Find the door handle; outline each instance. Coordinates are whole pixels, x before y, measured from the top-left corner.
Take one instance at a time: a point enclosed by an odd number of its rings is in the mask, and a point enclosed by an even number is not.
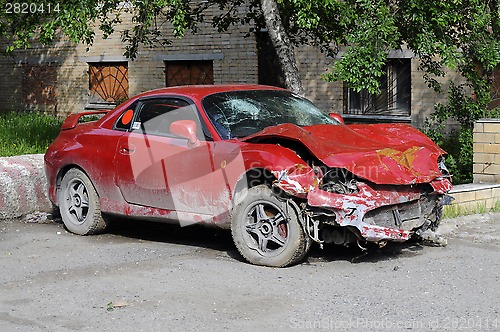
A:
[[[122,145],[119,149],[119,153],[123,155],[133,155],[131,154],[135,153],[136,148],[135,145],[131,144],[130,145],[126,144],[128,145]]]

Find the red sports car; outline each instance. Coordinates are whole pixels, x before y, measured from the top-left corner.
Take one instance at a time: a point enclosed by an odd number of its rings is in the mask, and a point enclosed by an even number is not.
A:
[[[59,135],[45,153],[45,163],[50,199],[60,210],[64,224],[70,232],[83,235],[103,232],[108,224],[108,214],[176,222],[184,225],[199,223],[230,228],[236,247],[246,260],[255,264],[281,267],[299,262],[306,254],[312,242],[344,245],[370,242],[381,244],[391,241],[405,241],[428,230],[435,230],[440,222],[442,206],[451,187],[450,177],[443,161],[444,152],[423,134],[409,125],[398,124],[345,125],[338,114],[326,115],[309,101],[284,89],[255,85],[229,85],[225,86],[189,86],[160,89],[137,95],[110,111],[73,114],[67,118]],[[80,116],[105,112],[103,117],[93,122],[79,123]]]

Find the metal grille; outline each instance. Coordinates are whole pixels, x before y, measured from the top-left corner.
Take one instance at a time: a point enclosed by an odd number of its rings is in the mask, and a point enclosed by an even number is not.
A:
[[[90,101],[92,103],[118,103],[127,99],[128,99],[128,91],[129,87],[128,74],[128,62],[120,62],[118,63],[93,63],[89,64],[89,79]]]
[[[166,82],[166,86],[192,85],[209,84],[214,84],[213,67],[213,61],[166,61],[165,64]]]
[[[380,85],[381,93],[376,95],[368,93],[368,91],[364,90],[357,92],[349,88],[345,87],[345,101],[346,99],[344,114],[355,115],[372,115],[395,116],[410,116],[411,86],[411,82],[410,59],[391,59],[386,66],[386,75],[380,78]]]
[[[385,227],[393,227],[406,230],[411,230],[421,226],[425,221],[425,219],[431,217],[434,210],[437,206],[438,202],[438,195],[429,195],[427,196],[423,196],[418,200],[395,205],[381,207],[367,212],[364,217],[363,221],[370,224]]]

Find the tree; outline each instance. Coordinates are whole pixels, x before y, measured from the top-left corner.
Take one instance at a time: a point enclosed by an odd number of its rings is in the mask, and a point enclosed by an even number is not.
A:
[[[47,45],[62,34],[74,42],[92,44],[97,29],[106,37],[113,33],[125,13],[131,13],[133,28],[122,31],[122,39],[126,45],[125,55],[133,59],[141,46],[165,45],[171,42],[165,37],[163,23],[169,22],[175,36],[181,37],[189,30],[196,33],[200,23],[205,22],[207,10],[216,6],[218,13],[212,19],[212,25],[221,32],[236,24],[246,24],[258,31],[266,28],[278,56],[287,87],[300,94],[302,87],[293,52],[294,47],[305,44],[312,45],[332,56],[337,56],[328,73],[323,78],[328,81],[341,80],[358,92],[365,89],[374,94],[378,93],[389,50],[410,49],[420,61],[420,69],[430,88],[442,92],[438,78],[444,75],[446,68],[457,70],[465,80],[465,84],[451,84],[448,103],[436,105],[436,109],[425,129],[435,140],[449,146],[452,157],[451,162],[460,176],[459,181],[470,181],[472,174],[472,127],[477,119],[488,116],[499,116],[500,111],[490,111],[492,73],[500,65],[500,8],[498,0],[442,0],[438,1],[418,0],[223,0],[190,1],[186,0],[64,0],[45,0],[22,9],[22,4],[0,0],[4,10],[0,16],[0,36],[9,41],[5,53],[29,46],[34,41]],[[455,118],[461,125],[457,142],[446,140],[440,130],[448,118]]]
[[[294,51],[287,32],[282,22],[277,3],[273,0],[260,0],[262,12],[271,40],[276,51],[284,74],[286,86],[291,90],[297,93],[301,94],[303,91],[298,69],[297,69]]]
[[[122,38],[126,45],[126,56],[134,59],[140,45],[169,44],[169,40],[164,37],[163,22],[170,22],[175,36],[181,37],[189,30],[196,32],[200,23],[205,21],[207,9],[217,7],[220,13],[212,18],[212,25],[222,32],[235,24],[247,24],[257,30],[267,27],[269,35],[276,50],[285,76],[287,87],[300,93],[302,90],[293,52],[293,46],[305,44],[313,45],[331,55],[336,55],[343,50],[340,60],[334,62],[329,73],[323,77],[327,80],[342,80],[356,90],[366,89],[373,94],[379,91],[379,77],[384,74],[383,70],[389,50],[403,48],[411,50],[421,61],[420,68],[430,87],[439,91],[441,87],[435,78],[444,75],[445,67],[456,69],[466,78],[468,87],[474,95],[474,101],[484,110],[488,100],[490,73],[500,62],[499,29],[500,25],[498,0],[459,0],[439,1],[417,0],[279,0],[211,0],[191,2],[187,0],[85,0],[73,0],[59,1],[46,0],[39,3],[36,11],[28,10],[26,14],[4,11],[0,19],[0,35],[11,40],[6,52],[28,46],[34,41],[49,43],[62,33],[75,42],[92,43],[95,37],[96,26],[107,38],[121,21],[124,13],[132,13],[133,28],[122,32]],[[3,7],[7,8],[7,0],[1,0]]]
[[[379,91],[379,78],[383,73],[383,67],[387,60],[388,50],[404,48],[411,50],[420,61],[419,67],[430,88],[439,92],[443,89],[437,78],[444,76],[446,68],[457,70],[466,83],[451,83],[448,93],[448,103],[436,105],[435,111],[427,122],[425,131],[450,153],[448,160],[457,183],[471,182],[473,157],[472,152],[472,133],[474,122],[483,117],[500,117],[500,109],[490,110],[492,74],[495,69],[500,69],[500,8],[498,0],[459,0],[439,1],[417,0],[397,0],[315,1],[293,0],[298,25],[307,32],[320,32],[313,37],[323,49],[336,53],[341,47],[345,52],[339,61],[334,62],[330,72],[324,76],[326,80],[342,80],[352,88],[358,91],[366,88],[371,94]],[[451,118],[459,122],[460,130],[447,138],[444,134],[444,122]]]

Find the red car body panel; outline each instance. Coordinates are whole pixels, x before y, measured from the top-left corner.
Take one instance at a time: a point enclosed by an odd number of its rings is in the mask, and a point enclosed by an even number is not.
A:
[[[329,167],[345,168],[354,174],[378,184],[393,184],[402,185],[420,183],[426,183],[442,175],[437,166],[437,158],[445,153],[423,134],[411,126],[402,124],[352,125],[347,126],[323,125],[302,128],[291,124],[285,124],[268,128],[244,139],[246,141],[252,141],[261,138],[285,138],[299,141]]]
[[[255,85],[235,85],[231,86],[194,86],[160,89],[141,94],[120,105],[96,122],[77,124],[79,115],[73,115],[66,121],[60,134],[47,151],[45,157],[50,199],[57,205],[57,188],[64,171],[74,166],[84,170],[96,188],[102,212],[139,217],[154,217],[177,220],[183,223],[214,223],[227,228],[236,188],[248,170],[266,170],[275,177],[274,185],[305,202],[311,207],[326,209],[335,213],[338,225],[358,228],[361,237],[369,241],[405,241],[411,236],[411,228],[384,227],[367,222],[363,219],[369,212],[379,208],[423,200],[420,184],[429,184],[434,190],[434,195],[444,195],[451,187],[451,183],[443,175],[437,164],[438,157],[446,153],[423,134],[408,125],[319,125],[307,127],[286,124],[270,127],[243,139],[222,140],[203,108],[202,101],[204,97],[213,93],[244,90],[283,90],[278,88]],[[178,97],[188,100],[197,108],[200,118],[213,140],[205,141],[194,147],[184,138],[151,136],[113,129],[117,119],[137,101],[162,96]],[[358,183],[358,192],[350,194],[340,194],[320,189],[322,173],[307,163],[294,151],[282,145],[274,144],[272,140],[287,140],[299,143],[328,167],[343,169],[367,181]]]

